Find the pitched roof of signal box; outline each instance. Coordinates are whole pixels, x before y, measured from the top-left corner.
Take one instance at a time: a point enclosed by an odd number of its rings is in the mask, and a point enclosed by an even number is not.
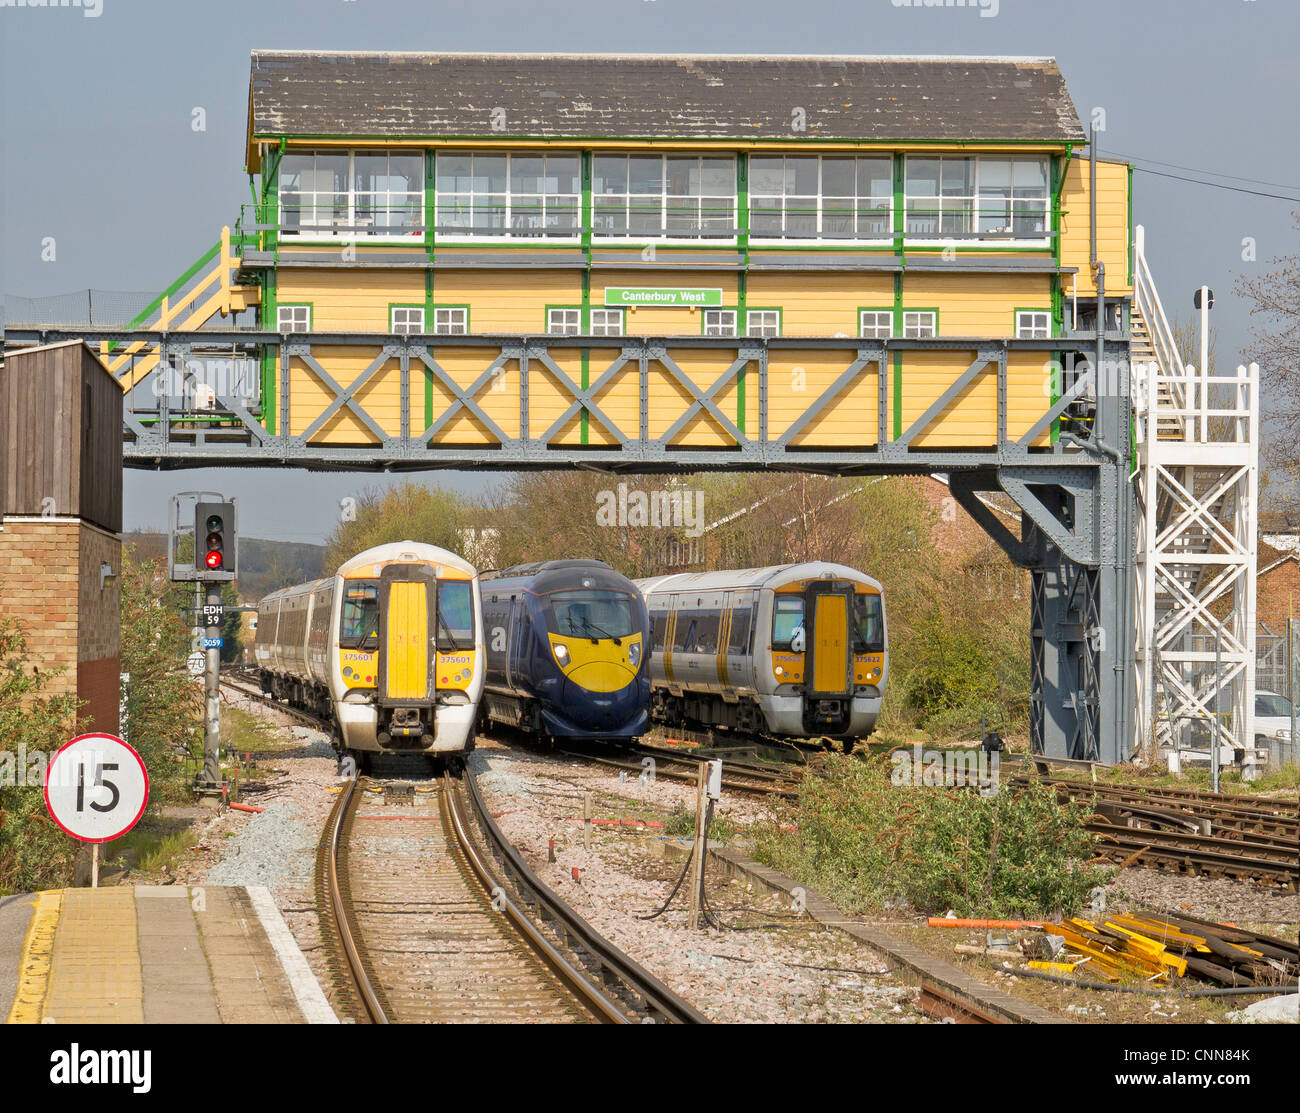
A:
[[[1082,142],[1087,138],[1056,61],[1051,58],[852,56],[705,56],[253,51],[251,64],[249,138],[309,136],[375,138],[459,137],[618,138],[979,142]],[[792,112],[799,107],[806,113],[806,132],[792,130]],[[505,109],[505,128],[493,128],[492,111]]]

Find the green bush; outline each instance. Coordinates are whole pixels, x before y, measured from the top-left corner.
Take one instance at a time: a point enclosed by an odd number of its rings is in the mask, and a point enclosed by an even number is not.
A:
[[[76,844],[51,821],[46,813],[41,782],[48,757],[75,734],[76,716],[79,704],[74,695],[46,696],[49,682],[60,674],[53,670],[40,670],[28,662],[25,629],[12,619],[0,618],[0,737],[6,756],[0,766],[0,894],[31,891],[71,883]]]
[[[940,915],[951,909],[960,917],[1033,918],[1072,913],[1084,904],[1091,889],[1105,880],[1105,870],[1082,864],[1092,858],[1092,837],[1083,827],[1086,806],[1059,803],[1053,790],[1035,786],[1014,792],[1005,788],[988,797],[974,790],[892,784],[888,759],[861,760],[829,756],[824,777],[808,777],[797,803],[775,826],[758,830],[755,850],[759,859],[821,889],[828,897],[851,911],[878,909],[904,901],[920,912]]]

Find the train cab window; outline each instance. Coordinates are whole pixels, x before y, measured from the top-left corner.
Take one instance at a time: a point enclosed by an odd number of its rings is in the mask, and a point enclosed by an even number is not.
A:
[[[748,607],[741,607],[733,610],[729,639],[729,650],[733,653],[744,653],[748,652],[750,641],[750,632],[752,620],[752,610]]]
[[[774,602],[772,644],[774,649],[790,650],[791,641],[796,630],[802,627],[804,615],[804,600],[802,595],[776,595]]]
[[[883,649],[883,619],[880,595],[859,593],[854,596],[855,635],[854,640],[854,651],[858,653],[877,652]]]
[[[439,580],[437,595],[437,618],[438,644],[454,650],[472,648],[474,639],[473,602],[472,589],[470,581]]]
[[[356,648],[375,648],[378,643],[378,585],[370,581],[345,581],[340,621],[339,641],[341,645]]]
[[[556,592],[546,597],[546,606],[551,632],[564,637],[611,638],[624,638],[639,631],[640,621],[632,596],[625,592],[609,590],[590,589]]]

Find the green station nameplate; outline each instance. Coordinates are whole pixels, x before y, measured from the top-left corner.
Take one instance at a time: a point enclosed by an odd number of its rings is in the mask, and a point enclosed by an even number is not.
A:
[[[709,307],[722,305],[722,289],[686,288],[605,287],[604,305],[608,307],[617,306],[668,307],[692,306]]]

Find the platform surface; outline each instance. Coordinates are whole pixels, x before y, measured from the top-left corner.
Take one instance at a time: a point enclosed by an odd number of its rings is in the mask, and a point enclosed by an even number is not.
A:
[[[0,924],[0,1003],[11,1023],[332,1023],[338,1020],[265,887],[189,887],[176,885],[62,889],[9,899],[6,924]],[[16,928],[25,919],[25,931],[19,944]]]

